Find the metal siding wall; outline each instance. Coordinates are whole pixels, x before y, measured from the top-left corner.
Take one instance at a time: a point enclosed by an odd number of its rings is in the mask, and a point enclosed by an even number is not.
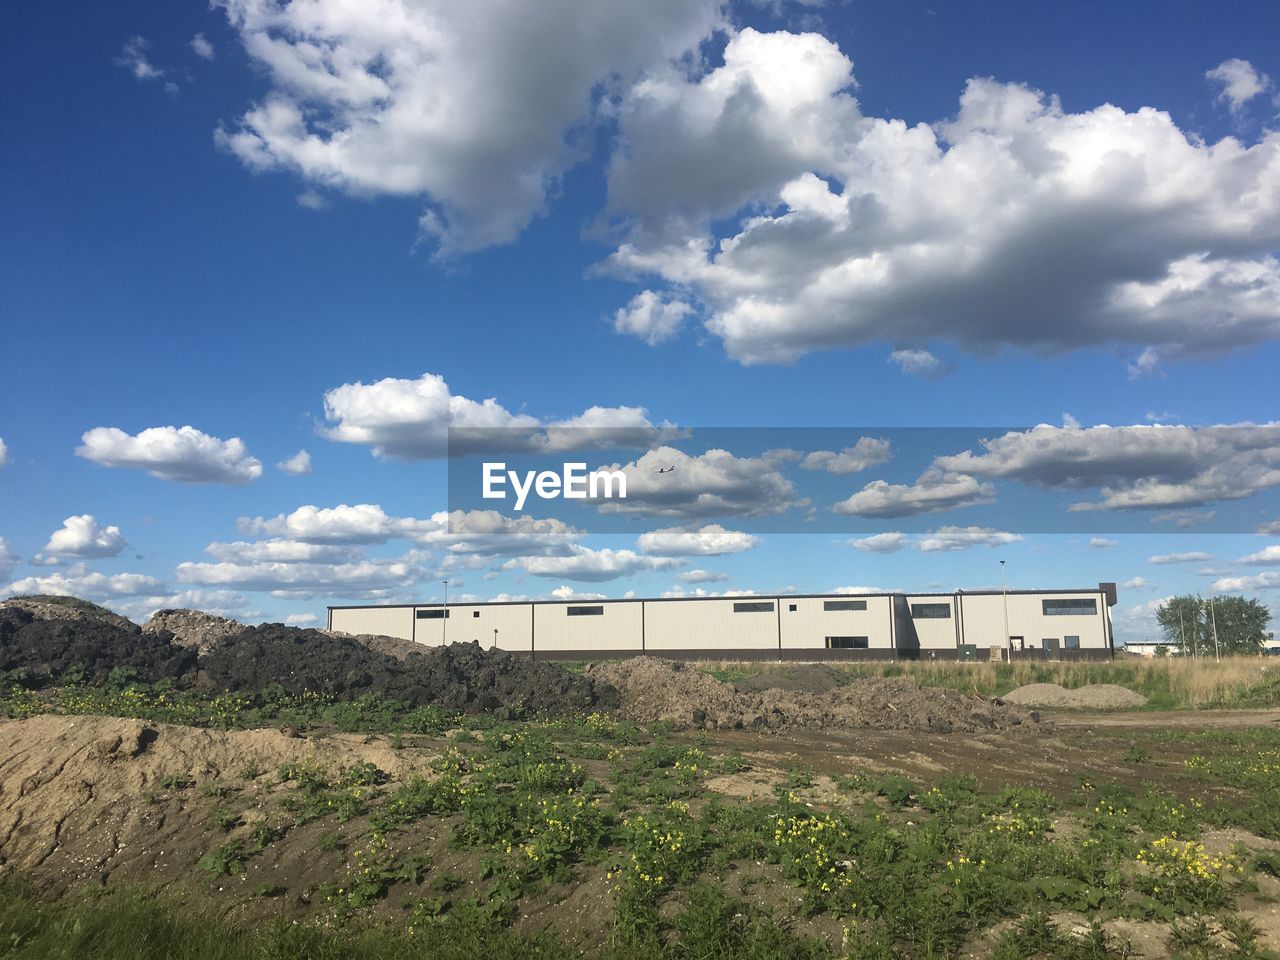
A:
[[[353,634],[367,634],[394,637],[406,640],[412,639],[412,607],[374,607],[376,608],[332,609],[331,630]]]
[[[1105,605],[1099,594],[1058,594],[1052,593],[1012,594],[1008,595],[1009,613],[1009,635],[1024,637],[1028,646],[1040,647],[1044,638],[1062,639],[1066,635],[1079,635],[1081,649],[1103,649],[1107,648]],[[984,647],[1004,645],[1004,618],[1001,594],[974,595],[968,593],[965,597],[965,642]],[[1090,596],[1098,605],[1098,614],[1082,616],[1045,616],[1042,612],[1042,599],[1077,599]]]
[[[870,649],[890,649],[892,645],[890,626],[893,600],[889,597],[850,597],[829,598],[781,598],[782,645],[784,649],[825,649],[826,638],[830,636],[867,636]],[[828,599],[866,600],[866,611],[824,611],[824,602]],[[793,612],[788,608],[793,604],[798,608]]]
[[[938,650],[943,649],[952,650],[956,649],[956,602],[952,596],[907,596],[908,606],[919,603],[945,603],[951,610],[951,617],[944,619],[932,619],[912,618],[921,650]]]
[[[535,628],[534,655],[544,651],[583,651],[639,650],[641,646],[641,600],[597,604],[587,601],[559,604],[538,604],[534,606]],[[569,616],[566,611],[569,606],[597,606],[603,606],[603,615]]]
[[[450,608],[451,613],[448,635],[449,642],[467,642],[478,641],[482,648],[488,650],[494,646],[494,629],[498,629],[496,648],[511,652],[529,652],[531,648],[531,632],[532,624],[529,604],[509,604],[495,605],[477,604]]]
[[[676,649],[695,649],[716,650],[723,649],[778,650],[778,615],[776,598],[741,597],[736,599],[660,600],[646,602],[646,651],[657,652]],[[773,611],[766,613],[734,613],[734,602],[771,602],[775,604]]]

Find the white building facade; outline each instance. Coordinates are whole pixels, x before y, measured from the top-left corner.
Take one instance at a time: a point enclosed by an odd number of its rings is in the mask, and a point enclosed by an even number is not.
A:
[[[1116,601],[1115,584],[1103,583],[1092,589],[1045,591],[1016,590],[918,594],[802,595],[475,603],[328,607],[328,629],[344,633],[385,635],[432,646],[463,641],[546,659],[606,659],[645,655],[682,659],[818,660],[893,659],[988,659],[997,651],[1011,651],[1014,659],[1105,659],[1115,653],[1110,610]]]

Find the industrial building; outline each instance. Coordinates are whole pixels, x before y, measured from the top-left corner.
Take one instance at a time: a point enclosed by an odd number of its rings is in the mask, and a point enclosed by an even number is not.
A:
[[[345,633],[392,636],[430,646],[464,641],[547,659],[605,659],[646,655],[683,659],[815,660],[898,659],[986,659],[1010,650],[1015,659],[1104,659],[1114,655],[1110,609],[1116,602],[1115,583],[1102,583],[1093,589],[984,591],[922,594],[794,595],[724,597],[343,606],[328,607],[328,629]]]

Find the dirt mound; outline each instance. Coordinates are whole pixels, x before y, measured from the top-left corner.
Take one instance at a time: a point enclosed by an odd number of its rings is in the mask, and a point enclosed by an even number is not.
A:
[[[822,692],[813,692],[771,688],[756,692],[738,690],[682,663],[638,657],[629,661],[601,665],[590,672],[591,677],[605,680],[619,689],[621,711],[640,723],[666,719],[682,725],[728,729],[745,727],[770,728],[798,727],[900,729],[938,732],[978,733],[1018,726],[1039,719],[1034,713],[999,701],[989,701],[938,688],[922,688],[907,679],[860,678]]]
[[[206,652],[221,639],[242,632],[246,627],[237,621],[190,609],[164,609],[156,612],[142,628],[143,633],[151,634],[167,632],[173,636],[173,642],[181,646],[194,648],[200,653]]]
[[[1057,684],[1047,683],[1033,683],[1015,689],[1002,698],[1008,702],[1025,706],[1055,708],[1104,709],[1136,708],[1147,704],[1147,698],[1123,686],[1112,684],[1093,684],[1074,689],[1067,689]]]
[[[164,679],[178,680],[195,672],[196,651],[174,645],[166,632],[144,634],[137,626],[122,618],[124,627],[111,620],[95,618],[42,619],[29,609],[13,606],[0,610],[0,673],[18,672],[20,682],[33,686],[76,681],[103,682],[117,669],[128,671],[126,676],[144,682],[154,682]]]
[[[415,705],[435,704],[469,713],[489,712],[501,718],[518,717],[612,708],[616,703],[616,691],[554,665],[534,662],[500,651],[484,651],[476,643],[424,649],[421,654],[398,660],[349,638],[333,636],[317,630],[268,624],[247,629],[216,644],[200,661],[200,685],[213,690],[257,691],[278,685],[291,695],[313,690],[349,700],[369,693]]]
[[[93,620],[103,621],[126,629],[134,626],[128,619],[96,604],[75,597],[47,595],[33,595],[11,598],[0,602],[0,610],[11,609],[19,609],[27,611],[44,620],[63,620],[70,621]]]
[[[151,883],[189,878],[194,862],[210,846],[209,825],[217,799],[197,793],[190,784],[237,777],[246,767],[268,772],[288,763],[308,762],[334,770],[370,761],[397,778],[425,765],[428,759],[356,736],[336,736],[318,740],[293,739],[275,730],[225,732],[145,723],[113,718],[43,716],[0,724],[0,863],[28,871],[37,880],[59,886],[86,879],[104,881],[119,869],[126,877]]]
[[[339,631],[322,631],[328,636],[349,639],[353,640],[376,652],[402,660],[410,656],[420,654],[430,649],[416,642],[395,637],[365,634],[351,634]]]
[[[800,664],[766,668],[733,681],[734,688],[739,692],[757,692],[770,689],[823,693],[845,685],[853,679],[848,673],[827,664]]]

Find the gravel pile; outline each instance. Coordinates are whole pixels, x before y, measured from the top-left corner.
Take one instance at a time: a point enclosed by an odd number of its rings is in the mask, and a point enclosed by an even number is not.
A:
[[[1050,708],[1103,709],[1117,709],[1141,707],[1147,703],[1147,698],[1123,686],[1112,684],[1092,684],[1073,689],[1068,689],[1053,683],[1033,683],[1015,689],[1002,698],[1008,702],[1026,706]]]
[[[244,631],[245,626],[237,621],[191,609],[165,609],[156,612],[141,629],[146,634],[168,633],[178,645],[195,648],[200,654],[206,652],[220,640]]]

